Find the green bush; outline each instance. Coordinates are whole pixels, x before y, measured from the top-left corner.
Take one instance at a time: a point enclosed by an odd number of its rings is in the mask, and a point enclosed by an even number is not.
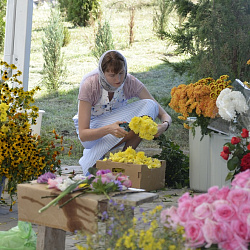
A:
[[[161,149],[161,154],[152,156],[161,160],[165,160],[166,162],[165,182],[167,187],[176,188],[190,187],[189,186],[189,157],[183,153],[179,146],[170,140],[167,140],[164,134],[163,134],[158,138],[156,140]]]
[[[59,0],[61,11],[65,11],[67,18],[67,20],[71,22],[75,25],[81,26],[85,26],[84,27],[88,25],[91,18],[93,18],[93,20],[96,20],[99,14],[100,0]]]
[[[176,53],[190,55],[189,64],[186,64],[187,68],[195,77],[195,79],[206,77],[210,77],[217,78],[221,75],[226,74],[232,79],[238,78],[244,80],[249,79],[250,73],[247,69],[246,63],[249,58],[250,52],[250,48],[249,44],[250,38],[249,26],[250,20],[250,0],[232,0],[210,1],[199,0],[195,3],[189,0],[176,0],[174,3],[178,14],[186,19],[179,27],[175,28],[175,32],[166,32],[166,37],[171,43],[177,45]]]
[[[112,34],[108,20],[107,22],[106,20],[102,26],[100,22],[98,24],[98,30],[95,39],[95,46],[92,52],[95,58],[98,60],[103,53],[108,50],[113,50],[114,48]]]
[[[1,0],[0,3],[0,52],[3,51],[4,47],[4,43],[5,31],[5,23],[4,19],[6,12],[6,0]]]
[[[63,45],[64,35],[64,30],[60,15],[59,9],[51,9],[51,13],[48,25],[44,30],[45,36],[42,40],[42,45],[44,62],[43,67],[43,78],[42,83],[46,86],[47,90],[54,91],[52,92],[57,92],[59,88],[59,84],[62,79],[63,75],[65,71],[63,60],[63,56],[61,52],[61,49]]]

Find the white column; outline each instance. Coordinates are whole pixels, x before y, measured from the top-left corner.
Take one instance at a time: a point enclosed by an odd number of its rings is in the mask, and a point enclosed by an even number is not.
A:
[[[29,66],[30,60],[30,52],[31,36],[32,24],[33,4],[33,0],[7,0],[6,23],[5,37],[4,52],[4,61],[10,64],[15,64],[19,70],[23,73],[19,80],[23,82],[24,91],[28,91]]]

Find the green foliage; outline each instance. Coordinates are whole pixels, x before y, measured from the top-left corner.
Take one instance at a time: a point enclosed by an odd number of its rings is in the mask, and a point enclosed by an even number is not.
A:
[[[67,27],[64,27],[63,30],[64,37],[63,42],[63,46],[62,44],[63,47],[67,46],[70,42],[71,38],[69,31]]]
[[[218,1],[200,0],[195,4],[191,1],[186,0],[182,1],[179,0],[174,2],[177,12],[180,16],[185,17],[185,21],[180,26],[175,28],[175,32],[166,32],[165,37],[173,44],[177,45],[175,52],[178,54],[186,54],[191,56],[188,61],[191,65],[187,64],[189,71],[197,78],[210,76],[215,78],[223,74],[227,74],[233,79],[238,78],[244,80],[249,79],[250,73],[247,69],[246,63],[249,58],[250,50],[249,42],[250,38],[249,26],[250,20],[250,0],[224,0]]]
[[[47,90],[55,92],[59,91],[58,90],[60,85],[59,85],[65,71],[62,52],[61,54],[61,49],[63,45],[64,35],[64,31],[63,24],[61,20],[60,13],[58,9],[51,9],[51,13],[48,25],[44,30],[45,36],[42,40],[42,45],[44,62],[43,67],[43,78],[42,83],[46,86]]]
[[[99,14],[100,0],[59,0],[61,10],[65,12],[66,12],[67,20],[73,23],[74,25],[79,26],[84,26],[84,27],[88,25],[91,18],[95,19],[96,20]]]
[[[158,11],[157,9],[154,10],[153,23],[154,24],[153,26],[154,30],[159,38],[162,40],[163,40],[166,30],[167,22],[169,15],[173,9],[173,5],[171,0],[156,0],[156,6],[158,7]]]
[[[6,0],[1,0],[0,3],[0,51],[3,51],[4,45],[5,29],[5,22],[4,20],[6,12]]]
[[[153,157],[161,160],[165,160],[166,162],[165,182],[167,187],[177,188],[188,187],[189,185],[189,157],[183,153],[179,146],[170,140],[167,140],[164,134],[162,134],[158,139],[157,137],[158,144],[162,150],[160,154],[158,155],[154,155]]]
[[[114,49],[114,45],[113,41],[112,34],[108,20],[107,22],[106,20],[102,26],[100,22],[98,24],[98,30],[95,39],[95,46],[92,52],[96,59],[99,60],[100,57],[105,51]]]

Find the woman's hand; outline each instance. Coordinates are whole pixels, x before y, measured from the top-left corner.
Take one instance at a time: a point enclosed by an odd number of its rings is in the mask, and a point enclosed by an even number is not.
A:
[[[121,127],[118,125],[124,123],[123,121],[118,121],[114,123],[110,125],[109,124],[110,134],[111,134],[117,137],[118,138],[122,138],[124,137],[129,133],[126,131]]]
[[[156,135],[155,134],[156,139],[158,137],[162,134],[169,128],[169,124],[166,122],[165,122],[161,124],[158,124],[158,131]]]

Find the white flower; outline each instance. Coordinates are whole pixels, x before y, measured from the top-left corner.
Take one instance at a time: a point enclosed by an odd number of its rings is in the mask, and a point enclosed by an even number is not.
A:
[[[229,88],[225,88],[225,89],[221,91],[216,101],[216,104],[218,108],[219,114],[223,119],[230,121],[236,118],[238,112],[239,115],[240,114],[245,113],[248,109],[249,108],[246,102],[246,100],[243,94],[239,91],[233,91]]]
[[[58,184],[57,187],[59,190],[63,191],[69,186],[75,183],[75,181],[71,180],[73,179],[67,178],[65,179],[64,179],[62,183]]]

